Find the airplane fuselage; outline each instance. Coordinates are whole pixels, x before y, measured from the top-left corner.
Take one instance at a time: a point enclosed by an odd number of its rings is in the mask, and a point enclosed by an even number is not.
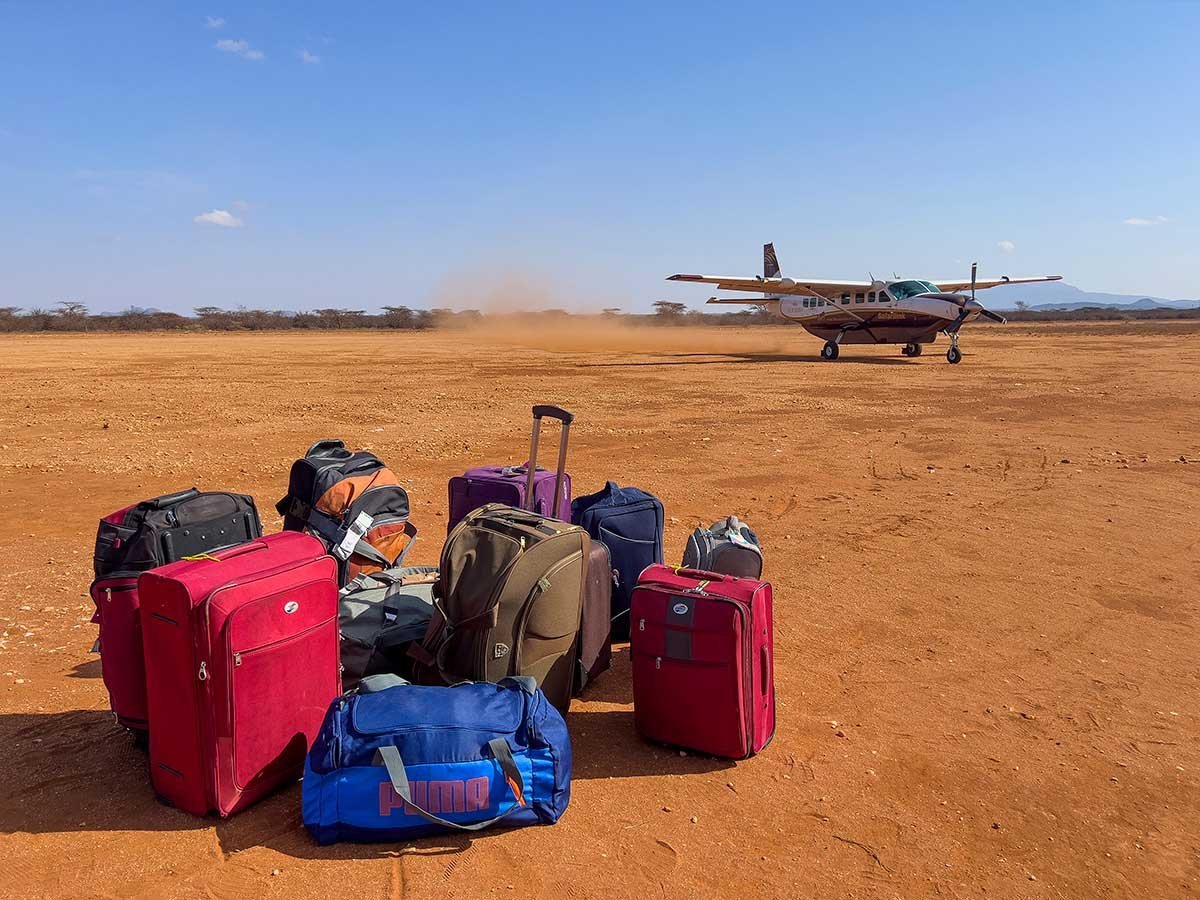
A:
[[[978,304],[967,295],[929,290],[912,281],[889,282],[875,282],[868,288],[836,293],[830,296],[767,295],[770,300],[778,303],[779,314],[802,325],[809,332],[826,340],[832,340],[840,334],[840,343],[928,343],[935,340],[938,332],[959,318],[965,307],[969,311],[963,322],[970,322],[980,314],[971,307]]]

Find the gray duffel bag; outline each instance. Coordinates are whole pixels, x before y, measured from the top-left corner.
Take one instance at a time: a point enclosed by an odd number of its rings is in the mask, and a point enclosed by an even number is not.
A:
[[[683,567],[721,574],[758,579],[762,576],[763,558],[758,540],[753,531],[735,516],[730,516],[715,523],[708,529],[696,528],[689,537],[683,558]]]
[[[364,677],[376,674],[393,674],[408,678],[411,672],[407,651],[411,643],[424,637],[433,613],[433,590],[438,568],[427,566],[409,566],[360,575],[345,586],[340,593],[339,612],[340,647],[343,689],[350,690]]]

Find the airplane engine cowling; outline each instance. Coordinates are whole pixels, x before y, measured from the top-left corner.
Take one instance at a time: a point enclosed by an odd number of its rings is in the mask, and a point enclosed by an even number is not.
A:
[[[795,287],[796,282],[791,278],[787,277],[779,278],[779,284],[781,287],[789,289]]]

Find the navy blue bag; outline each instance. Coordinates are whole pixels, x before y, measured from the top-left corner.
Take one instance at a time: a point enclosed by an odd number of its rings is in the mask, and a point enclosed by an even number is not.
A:
[[[642,571],[651,564],[663,562],[664,511],[662,503],[653,495],[634,487],[621,487],[609,480],[603,489],[596,493],[576,498],[571,505],[572,522],[583,527],[593,539],[604,543],[609,551],[615,575],[612,597],[612,641],[629,639],[629,614],[632,592]]]
[[[528,677],[507,678],[496,684],[477,682],[448,687],[416,686],[390,674],[365,677],[357,689],[333,701],[308,757],[303,782],[303,819],[307,828],[320,845],[342,840],[371,842],[404,840],[449,830],[476,831],[495,825],[507,827],[555,823],[568,806],[572,758],[568,733],[563,718]]]

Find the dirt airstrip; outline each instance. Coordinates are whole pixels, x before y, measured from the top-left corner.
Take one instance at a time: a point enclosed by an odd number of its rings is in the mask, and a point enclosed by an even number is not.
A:
[[[0,896],[161,898],[636,897],[1190,897],[1200,892],[1200,337],[1195,324],[978,327],[964,330],[964,363],[947,365],[942,342],[909,361],[892,348],[848,348],[836,364],[818,361],[819,342],[797,329],[567,329],[521,344],[513,333],[3,336],[0,345]],[[569,714],[576,765],[571,806],[558,826],[398,844],[317,847],[301,828],[298,785],[225,822],[196,819],[155,802],[142,755],[112,721],[92,644],[89,559],[97,517],[134,500],[192,485],[252,492],[270,532],[291,460],[316,438],[337,436],[380,453],[407,481],[422,532],[415,561],[434,562],[445,526],[445,479],[475,463],[525,459],[529,406],[554,401],[577,412],[570,467],[580,494],[611,478],[653,490],[667,505],[667,555],[678,557],[689,529],[735,511],[760,532],[776,592],[777,737],[759,757],[736,764],[647,746],[634,734],[627,652]]]

